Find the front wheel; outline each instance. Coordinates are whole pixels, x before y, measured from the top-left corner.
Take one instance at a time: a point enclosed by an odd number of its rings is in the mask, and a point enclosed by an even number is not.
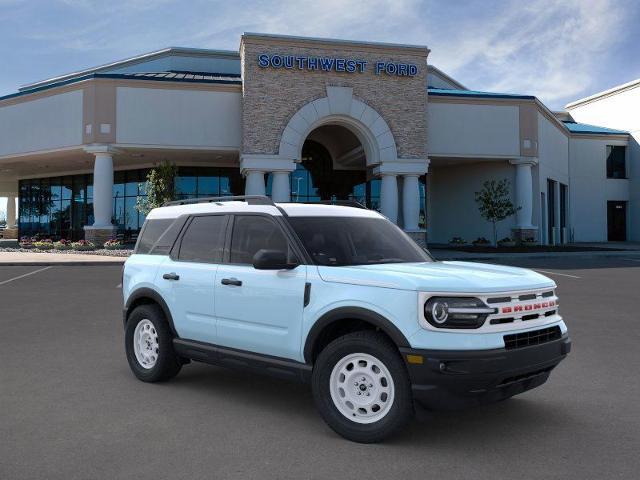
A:
[[[146,382],[156,382],[170,379],[180,371],[182,364],[173,349],[173,338],[164,314],[159,306],[146,304],[136,307],[130,314],[127,321],[125,333],[125,348],[128,362],[132,371],[137,378]]]
[[[396,347],[382,334],[370,331],[361,331],[352,333],[339,338],[328,345],[320,354],[314,366],[312,384],[315,403],[326,423],[335,431],[349,440],[364,443],[371,443],[381,441],[402,427],[413,416],[413,404],[408,374]]]

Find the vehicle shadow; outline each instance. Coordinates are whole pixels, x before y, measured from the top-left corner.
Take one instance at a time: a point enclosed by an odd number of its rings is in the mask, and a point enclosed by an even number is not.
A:
[[[461,410],[446,412],[428,412],[426,416],[420,415],[398,434],[384,442],[385,445],[438,445],[454,443],[463,448],[478,448],[479,442],[499,445],[508,439],[510,443],[528,439],[560,426],[564,430],[573,428],[576,422],[572,417],[569,406],[551,402],[547,399],[543,400],[527,398],[526,394],[493,404]],[[251,409],[269,410],[272,416],[279,417],[288,424],[299,422],[301,429],[314,429],[313,435],[324,437],[338,437],[328,427],[324,428],[321,418],[315,408],[310,386],[300,383],[291,382],[254,373],[196,364],[187,366],[169,385],[182,389],[190,394],[207,395],[230,402],[236,407]]]

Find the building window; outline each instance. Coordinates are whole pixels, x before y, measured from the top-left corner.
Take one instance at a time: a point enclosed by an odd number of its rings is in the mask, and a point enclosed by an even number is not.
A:
[[[607,149],[607,178],[614,179],[626,179],[626,146],[612,146],[610,145],[606,147]]]
[[[19,190],[19,235],[24,236],[39,236],[56,240],[61,238],[77,240],[84,237],[84,225],[92,225],[94,221],[93,210],[93,175],[73,175],[71,176],[21,180]],[[146,196],[146,178],[148,169],[114,171],[113,199],[112,197],[113,224],[117,229],[117,237],[127,242],[135,242],[146,217],[136,209],[137,198]],[[176,197],[180,199],[194,197],[240,195],[244,193],[244,181],[237,168],[179,167],[175,181]]]

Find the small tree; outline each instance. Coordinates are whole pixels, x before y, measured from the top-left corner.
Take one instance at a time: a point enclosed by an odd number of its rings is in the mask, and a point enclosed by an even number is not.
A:
[[[510,199],[509,183],[507,179],[498,181],[492,180],[484,182],[483,187],[480,192],[475,192],[475,200],[481,215],[484,219],[492,223],[494,245],[497,245],[497,223],[515,214],[520,207],[516,208],[513,204]]]
[[[147,176],[146,197],[138,196],[137,199],[136,209],[140,212],[146,215],[154,208],[160,207],[165,203],[175,199],[175,178],[177,174],[177,167],[173,164],[167,161],[163,161],[149,172]]]

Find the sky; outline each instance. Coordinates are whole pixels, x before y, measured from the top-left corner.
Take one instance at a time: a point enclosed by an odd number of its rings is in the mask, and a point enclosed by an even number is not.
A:
[[[171,46],[237,50],[242,32],[259,32],[424,45],[431,49],[428,61],[453,77],[470,89],[535,95],[552,110],[560,109],[568,102],[640,77],[640,2],[636,0],[423,0],[255,0],[251,1],[181,0],[0,0],[0,95],[14,92],[21,85]],[[0,199],[0,212],[5,205]]]

